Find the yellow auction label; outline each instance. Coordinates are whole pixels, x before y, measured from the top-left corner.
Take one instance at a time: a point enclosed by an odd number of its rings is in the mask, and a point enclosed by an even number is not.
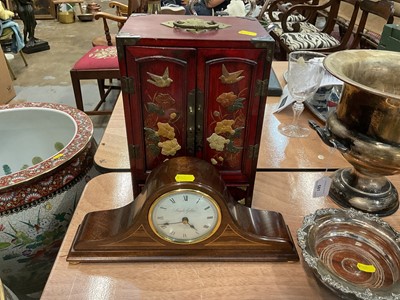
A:
[[[247,35],[252,36],[257,36],[257,33],[249,31],[244,30],[240,30],[242,31],[239,31],[239,34]]]
[[[64,154],[61,153],[56,155],[53,157],[53,161],[54,160],[61,158]]]
[[[190,174],[177,174],[175,177],[176,182],[193,182],[195,179],[194,175]]]
[[[373,273],[377,270],[376,269],[373,265],[368,265],[360,263],[357,263],[357,268],[361,271],[369,273]]]

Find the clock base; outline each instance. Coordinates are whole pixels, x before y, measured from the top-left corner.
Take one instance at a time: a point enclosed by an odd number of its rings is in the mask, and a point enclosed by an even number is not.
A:
[[[153,236],[151,231],[143,224],[128,224],[134,202],[126,206],[118,209],[88,213],[78,230],[67,258],[71,262],[131,262],[192,261],[272,261],[298,261],[299,258],[289,230],[285,223],[281,214],[273,211],[265,211],[252,209],[238,204],[235,210],[240,219],[237,227],[227,223],[220,234],[216,237],[212,237],[202,243],[191,245],[172,244],[157,238]],[[250,220],[256,220],[256,226],[251,227]]]

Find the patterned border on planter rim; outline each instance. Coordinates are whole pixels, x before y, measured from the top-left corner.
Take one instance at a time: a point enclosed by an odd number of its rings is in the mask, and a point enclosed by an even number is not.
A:
[[[19,207],[32,203],[52,194],[60,188],[77,179],[76,177],[89,167],[86,157],[92,146],[93,125],[91,119],[84,113],[74,108],[65,105],[46,103],[22,103],[20,104],[0,106],[0,110],[12,109],[35,108],[41,108],[61,111],[69,115],[76,123],[77,128],[74,136],[69,144],[56,154],[26,169],[0,177],[0,215],[13,211]]]

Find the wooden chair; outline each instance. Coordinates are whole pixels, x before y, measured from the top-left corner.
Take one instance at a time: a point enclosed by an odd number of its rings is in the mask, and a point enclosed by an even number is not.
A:
[[[283,16],[281,22],[284,33],[274,38],[279,41],[279,45],[282,53],[281,58],[285,59],[288,53],[299,50],[309,50],[328,53],[351,48],[350,44],[353,37],[359,9],[360,0],[330,0],[322,5],[308,5],[304,4],[292,6]],[[296,9],[307,11],[305,17],[314,18],[316,13],[320,13],[322,15],[327,12],[325,25],[320,29],[306,22],[296,22],[293,24],[288,24],[287,19],[291,12]],[[352,5],[353,9],[348,25],[345,32],[340,38],[332,35],[335,26],[341,3],[346,3]]]
[[[319,0],[289,0],[285,1],[279,0],[266,0],[264,3],[258,16],[258,20],[265,20],[271,22],[276,22],[278,26],[282,19],[284,13],[294,5],[303,4],[319,5]],[[306,19],[302,13],[304,12],[297,11],[293,11],[293,12],[287,21],[292,22],[298,22],[303,21]]]
[[[383,26],[387,24],[392,24],[394,19],[394,5],[393,1],[385,0],[376,1],[368,0],[363,0],[360,5],[360,9],[362,12],[357,28],[353,42],[351,46],[353,48],[372,48],[377,49],[378,47],[382,32],[383,32]],[[374,18],[374,24],[381,24],[380,28],[374,28],[374,32],[366,29],[366,25],[370,19]],[[380,18],[380,22],[378,21]],[[377,25],[373,26],[377,27]]]
[[[112,90],[116,89],[120,90],[120,86],[112,84],[106,85],[104,80],[109,80],[120,79],[120,74],[117,55],[117,51],[115,46],[94,46],[83,56],[76,62],[70,71],[71,80],[72,84],[77,108],[89,115],[96,115],[111,114],[113,110],[100,110],[100,107],[104,104],[108,96]],[[96,106],[93,110],[85,110],[82,97],[81,82],[83,80],[97,80],[99,90],[100,98]]]
[[[97,20],[102,19],[103,23],[104,31],[104,35],[96,37],[92,40],[92,46],[115,46],[116,44],[115,38],[117,34],[110,34],[110,28],[108,22],[113,21],[118,23],[118,31],[120,30],[127,19],[129,15],[135,12],[143,12],[144,10],[143,4],[145,4],[140,0],[128,0],[128,5],[123,4],[119,2],[113,1],[109,2],[109,6],[116,9],[116,13],[115,15],[105,12],[98,12],[93,16]]]

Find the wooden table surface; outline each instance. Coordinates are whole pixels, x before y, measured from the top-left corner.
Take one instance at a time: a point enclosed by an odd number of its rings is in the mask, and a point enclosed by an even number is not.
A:
[[[303,261],[289,263],[275,262],[271,263],[233,262],[142,263],[91,263],[69,264],[66,258],[78,226],[87,212],[120,207],[132,201],[132,190],[130,172],[115,172],[101,175],[89,182],[79,203],[49,278],[41,299],[57,300],[66,299],[178,299],[286,299],[314,299],[337,299],[337,296],[317,281],[310,270]],[[296,231],[301,225],[304,216],[313,212],[321,207],[337,207],[328,197],[312,198],[313,183],[322,176],[324,172],[259,172],[256,179],[253,203],[253,208],[273,210],[281,212],[297,244]],[[383,219],[390,223],[396,230],[400,231],[400,212]],[[400,189],[400,176],[390,177],[396,188]]]
[[[338,151],[325,145],[313,129],[310,136],[306,138],[289,138],[280,134],[277,128],[280,123],[290,123],[292,119],[292,111],[290,107],[278,113],[272,114],[279,102],[280,97],[268,97],[267,100],[262,132],[258,162],[257,167],[259,171],[280,169],[293,170],[317,170],[334,169],[348,167],[349,164]],[[129,161],[122,96],[120,96],[115,106],[114,110],[99,146],[94,159],[97,166],[105,172],[120,171],[129,171]],[[283,74],[287,69],[287,62],[283,62],[273,61],[273,68],[282,87],[286,84],[283,78]],[[309,119],[318,120],[307,108],[300,117],[300,121],[305,125]]]
[[[310,270],[303,261],[287,263],[277,262],[272,263],[242,262],[133,263],[91,263],[69,264],[66,259],[77,229],[86,213],[96,211],[120,207],[129,203],[133,197],[130,172],[114,172],[129,170],[129,164],[122,101],[121,97],[116,105],[108,126],[95,157],[96,164],[108,173],[96,177],[88,183],[78,205],[54,265],[41,299],[212,299],[314,299],[337,299],[336,295],[317,281]],[[292,112],[290,108],[277,114],[272,114],[280,97],[268,97],[265,116],[253,200],[253,208],[281,212],[291,232],[300,256],[301,252],[297,245],[296,232],[305,216],[323,207],[337,207],[328,197],[312,198],[312,192],[315,181],[328,174],[323,172],[326,168],[333,169],[349,166],[339,153],[324,145],[314,131],[309,138],[298,139],[288,138],[277,132],[277,126],[282,122],[291,122]],[[287,69],[287,62],[274,62],[273,66],[283,87],[282,73]],[[385,218],[396,230],[400,231],[400,211],[393,215]],[[393,176],[388,179],[400,190],[400,176]],[[303,122],[315,117],[306,110],[301,118]]]

